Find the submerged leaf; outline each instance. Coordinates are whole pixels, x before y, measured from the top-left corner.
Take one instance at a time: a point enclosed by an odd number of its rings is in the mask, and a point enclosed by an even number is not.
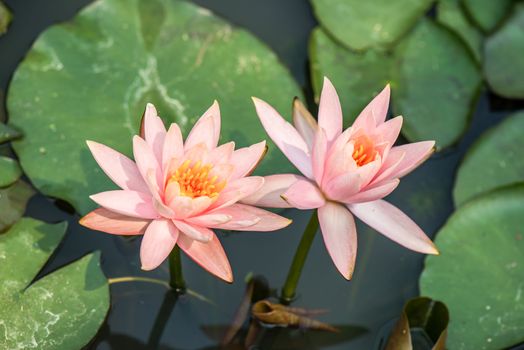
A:
[[[0,232],[2,232],[19,220],[25,211],[28,200],[33,196],[34,192],[31,186],[20,180],[19,180],[10,186],[5,188],[0,188]]]
[[[109,308],[109,289],[107,281],[100,268],[99,253],[90,254],[32,283],[35,277],[42,268],[63,238],[66,227],[65,223],[51,225],[32,219],[26,218],[19,221],[6,233],[0,236],[0,279],[2,283],[0,287],[0,335],[0,348],[5,349],[23,348],[54,349],[76,349],[84,347],[96,333],[104,320]]]
[[[17,162],[13,159],[8,157],[0,156],[0,188],[6,187],[14,183],[23,174]]]
[[[459,350],[479,349],[490,350],[507,348],[524,340],[524,253],[524,185],[518,185],[492,192],[472,200],[457,209],[438,233],[435,242],[441,252],[440,256],[431,256],[426,258],[425,267],[420,279],[421,293],[445,302],[450,312],[451,317],[448,332],[448,345],[450,349]]]
[[[301,91],[289,73],[279,62],[275,54],[248,32],[235,28],[206,10],[186,1],[170,0],[100,0],[86,7],[70,22],[53,26],[41,34],[13,76],[8,96],[9,123],[24,133],[24,138],[12,144],[23,168],[34,185],[45,194],[67,200],[83,215],[95,207],[88,195],[111,188],[108,178],[97,167],[85,144],[86,139],[95,140],[131,156],[131,136],[138,133],[139,119],[147,102],[154,103],[165,122],[177,122],[185,133],[200,115],[217,99],[221,107],[223,141],[234,139],[237,147],[244,147],[267,138],[257,118],[251,95],[269,101],[285,115],[289,115],[289,98],[301,95]],[[267,154],[257,171],[263,173],[292,171],[292,167],[277,150]]]

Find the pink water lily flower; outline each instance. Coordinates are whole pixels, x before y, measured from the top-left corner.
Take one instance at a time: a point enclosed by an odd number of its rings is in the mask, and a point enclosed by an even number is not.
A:
[[[257,113],[267,133],[279,148],[304,176],[285,174],[269,176],[260,191],[244,199],[244,203],[272,207],[294,207],[300,209],[318,209],[318,216],[321,230],[326,247],[334,263],[346,280],[352,278],[357,250],[357,235],[353,214],[383,235],[412,250],[428,254],[439,254],[434,244],[412,220],[396,207],[381,199],[389,194],[398,186],[400,178],[410,172],[431,155],[435,141],[427,141],[394,146],[402,125],[402,116],[385,121],[389,102],[390,90],[388,86],[363,110],[350,128],[342,131],[343,117],[338,96],[331,82],[325,77],[320,100],[318,122],[297,102],[293,117],[294,127],[283,119],[275,109],[262,100],[254,98]]]
[[[167,132],[154,106],[148,103],[142,123],[142,137],[134,135],[133,146],[134,162],[122,154],[100,143],[86,141],[95,159],[106,174],[121,189],[99,193],[90,197],[101,206],[83,217],[80,222],[84,226],[97,230],[119,235],[144,235],[139,251],[143,270],[150,270],[159,266],[168,256],[176,244],[193,260],[212,274],[228,282],[233,280],[231,268],[222,246],[212,229],[255,231],[272,231],[286,226],[292,221],[254,206],[237,203],[243,198],[256,192],[263,186],[264,177],[249,176],[265,152],[265,141],[235,151],[234,141],[218,146],[221,120],[218,103],[216,101],[196,123],[184,143],[179,125],[172,123]]]

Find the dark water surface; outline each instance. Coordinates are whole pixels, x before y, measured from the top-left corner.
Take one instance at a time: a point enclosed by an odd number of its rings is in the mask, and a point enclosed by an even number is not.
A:
[[[213,305],[188,295],[176,299],[163,285],[144,283],[120,283],[111,285],[111,308],[107,321],[89,348],[96,349],[217,349],[217,338],[212,333],[230,322],[245,290],[244,277],[249,273],[265,276],[272,288],[281,288],[294,252],[310,213],[290,210],[283,213],[295,220],[291,226],[277,233],[237,233],[219,235],[228,255],[235,275],[235,283],[229,285],[214,278],[183,256],[184,271],[189,288],[212,300]],[[359,247],[356,270],[352,281],[347,282],[338,274],[329,257],[319,233],[316,238],[302,276],[295,305],[312,308],[325,308],[331,311],[320,320],[342,327],[342,334],[329,335],[312,332],[273,330],[267,331],[260,349],[376,349],[381,335],[387,333],[394,319],[398,316],[405,301],[418,294],[418,277],[422,269],[424,256],[407,250],[359,223],[358,228]],[[470,144],[483,130],[497,123],[517,106],[509,102],[491,97],[484,93],[481,97],[470,129],[457,147],[436,155],[416,171],[404,179],[398,188],[388,199],[407,213],[432,237],[453,210],[451,190],[457,165]],[[307,62],[307,41],[311,30],[316,24],[307,0],[195,0],[234,24],[248,29],[273,49],[303,87],[311,102]],[[103,270],[108,277],[139,276],[168,279],[167,264],[150,273],[141,272],[139,262],[139,239],[130,240],[88,230],[78,225],[78,215],[71,213],[67,206],[38,195],[30,201],[26,215],[50,222],[65,220],[71,222],[65,240],[44,273],[51,271],[94,250],[102,250]],[[13,72],[37,36],[51,24],[69,19],[90,0],[4,0],[14,13],[14,20],[7,34],[0,38],[0,89],[6,91]]]

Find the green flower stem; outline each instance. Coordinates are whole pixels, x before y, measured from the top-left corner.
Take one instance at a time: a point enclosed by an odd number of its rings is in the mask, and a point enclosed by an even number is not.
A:
[[[170,280],[169,284],[174,291],[179,294],[183,294],[186,290],[185,282],[183,277],[181,261],[180,252],[180,248],[176,245],[169,256],[169,260]]]
[[[319,226],[317,211],[315,209],[306,227],[296,252],[284,286],[282,290],[280,299],[282,304],[289,304],[295,296],[296,288],[302,272],[305,261],[307,257],[314,238]]]

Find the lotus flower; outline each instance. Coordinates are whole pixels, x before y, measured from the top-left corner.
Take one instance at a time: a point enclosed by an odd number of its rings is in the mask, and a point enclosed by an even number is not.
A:
[[[265,152],[265,141],[237,150],[233,141],[217,147],[220,133],[220,112],[216,101],[197,122],[184,142],[178,124],[171,124],[167,132],[154,106],[148,103],[142,123],[142,136],[133,136],[133,151],[135,162],[118,152],[97,142],[87,141],[88,146],[99,165],[106,174],[121,189],[94,194],[91,199],[101,206],[81,219],[80,223],[89,228],[117,235],[144,235],[140,250],[142,269],[151,270],[159,266],[168,256],[176,244],[194,261],[214,275],[228,282],[233,280],[231,268],[222,246],[212,229],[263,231],[271,231],[287,226],[290,220],[257,207],[238,203],[242,198],[259,190],[265,181],[263,177],[249,176]]]
[[[410,172],[431,155],[435,141],[427,141],[393,146],[400,132],[403,120],[401,116],[385,121],[389,102],[390,90],[388,86],[363,110],[350,128],[342,131],[343,120],[340,102],[335,89],[329,80],[325,77],[319,107],[318,123],[297,100],[293,114],[294,127],[283,119],[275,109],[262,100],[254,98],[257,113],[267,133],[278,147],[303,175],[282,174],[269,176],[260,191],[243,199],[244,203],[272,207],[294,207],[300,209],[317,209],[320,226],[326,247],[336,267],[346,279],[350,279],[353,273],[357,249],[357,236],[354,215],[385,236],[412,250],[428,254],[439,254],[431,241],[415,223],[399,209],[382,199],[389,194],[398,186],[400,178]]]

